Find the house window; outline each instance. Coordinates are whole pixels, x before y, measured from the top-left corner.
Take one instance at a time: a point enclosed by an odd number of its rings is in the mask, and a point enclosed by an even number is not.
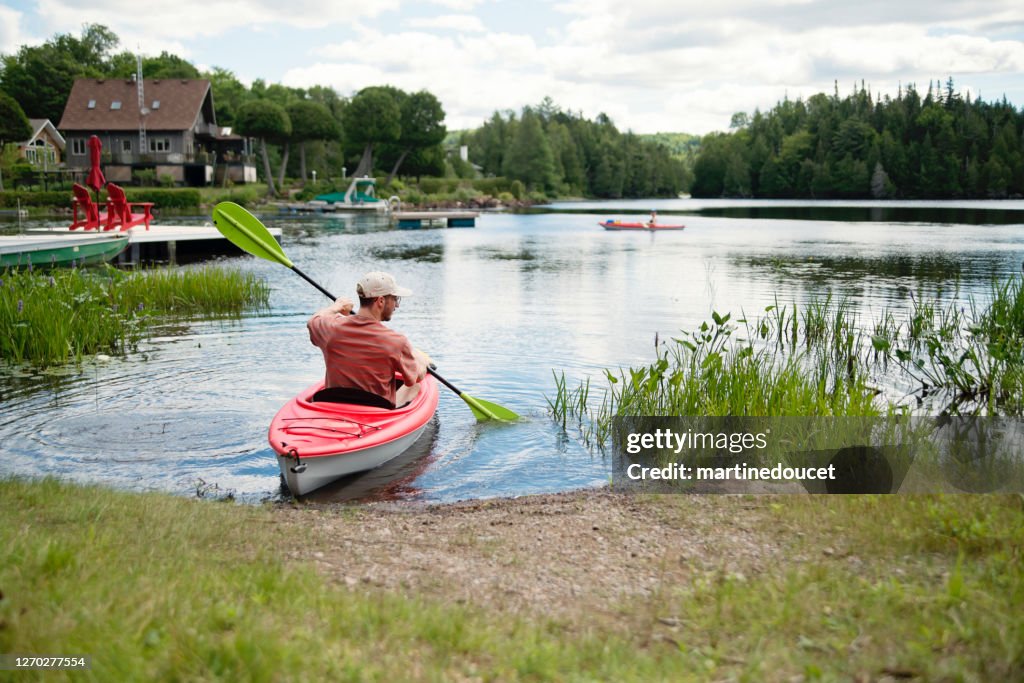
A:
[[[86,154],[86,140],[77,138],[71,140],[71,154],[80,156]]]
[[[149,138],[149,152],[169,152],[170,148],[170,143],[169,138]]]
[[[30,145],[25,148],[25,156],[26,160],[33,164],[55,163],[55,150],[45,141],[40,139],[35,141]]]
[[[112,101],[110,107],[111,110],[120,110],[122,105],[121,101]]]
[[[89,109],[95,109],[96,105],[96,100],[92,99],[91,98],[88,102],[87,107]]]
[[[132,153],[132,141],[129,139],[123,139],[121,142],[121,149],[122,153]]]

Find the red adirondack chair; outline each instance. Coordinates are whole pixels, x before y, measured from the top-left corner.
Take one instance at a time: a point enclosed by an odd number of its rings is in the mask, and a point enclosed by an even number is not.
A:
[[[149,202],[128,202],[123,189],[113,183],[107,183],[108,196],[107,213],[107,220],[103,230],[112,230],[120,226],[120,231],[126,231],[137,225],[144,224],[149,231],[152,216],[151,211],[153,203]],[[133,213],[137,209],[141,209],[142,213]]]
[[[73,221],[68,229],[73,230],[80,228],[85,230],[100,229],[101,221],[105,223],[108,219],[107,212],[101,216],[97,204],[93,201],[88,189],[80,184],[74,183],[73,188],[74,199],[72,199]],[[79,209],[82,209],[83,215],[80,220],[79,216]]]

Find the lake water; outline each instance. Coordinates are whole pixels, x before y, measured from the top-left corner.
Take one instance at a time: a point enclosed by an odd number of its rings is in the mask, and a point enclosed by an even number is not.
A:
[[[462,400],[443,389],[437,418],[424,439],[399,461],[315,494],[320,500],[371,499],[442,501],[559,491],[607,483],[610,464],[561,432],[548,418],[546,397],[554,394],[552,371],[565,372],[570,382],[603,375],[602,369],[650,362],[656,341],[696,328],[714,312],[757,315],[768,305],[828,296],[849,298],[868,321],[886,310],[907,311],[911,295],[936,295],[947,301],[984,303],[992,280],[1020,272],[1024,258],[1024,202],[895,203],[642,201],[562,203],[527,214],[486,213],[474,229],[393,230],[380,216],[293,217],[264,214],[265,224],[284,229],[283,247],[296,265],[337,295],[353,295],[355,282],[365,270],[385,269],[416,293],[403,301],[391,324],[434,357],[440,373],[468,393],[508,406],[526,418],[518,424],[477,424]],[[244,256],[227,262],[263,276],[273,289],[270,311],[238,320],[171,324],[129,356],[45,374],[5,371],[0,378],[2,475],[53,475],[132,489],[225,495],[255,502],[280,496],[278,469],[265,429],[281,404],[322,375],[321,353],[308,342],[304,321],[327,300],[286,268]],[[644,217],[651,208],[687,224],[686,231],[643,234],[604,231],[596,223],[607,218]]]

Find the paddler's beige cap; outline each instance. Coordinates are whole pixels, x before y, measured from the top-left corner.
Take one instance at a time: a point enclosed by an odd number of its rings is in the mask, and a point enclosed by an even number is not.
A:
[[[412,291],[406,288],[399,286],[392,275],[384,272],[375,271],[366,273],[357,284],[357,293],[360,298],[373,298],[392,295],[395,296],[408,296],[412,295]]]

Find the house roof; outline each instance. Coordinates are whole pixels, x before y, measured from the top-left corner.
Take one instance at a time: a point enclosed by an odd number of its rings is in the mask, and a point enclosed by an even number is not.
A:
[[[138,130],[140,121],[137,84],[134,79],[77,79],[74,83],[58,128],[65,131],[99,131]],[[164,131],[187,130],[193,126],[202,110],[206,108],[206,121],[215,123],[210,81],[195,79],[155,79],[144,81],[145,107],[149,110],[145,118],[146,129]],[[112,108],[112,103],[120,103],[117,108]]]
[[[33,132],[29,139],[22,143],[23,147],[29,145],[36,141],[45,128],[48,132],[59,150],[63,151],[65,147],[65,140],[53,125],[49,119],[34,119],[30,118],[29,122]]]

